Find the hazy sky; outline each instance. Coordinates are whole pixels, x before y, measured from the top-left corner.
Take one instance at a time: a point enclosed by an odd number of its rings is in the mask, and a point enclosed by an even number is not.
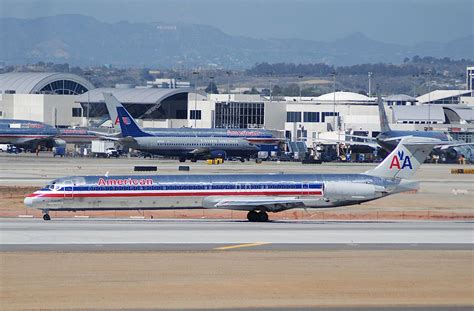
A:
[[[178,22],[204,24],[215,26],[229,34],[248,36],[258,38],[297,38],[327,41],[338,39],[354,32],[361,32],[372,38],[380,41],[405,44],[411,44],[424,41],[439,41],[443,42],[474,34],[474,0],[0,0],[0,17],[28,18],[70,13],[92,16],[102,21],[113,22],[125,20],[133,22],[147,22],[160,21],[170,23]]]

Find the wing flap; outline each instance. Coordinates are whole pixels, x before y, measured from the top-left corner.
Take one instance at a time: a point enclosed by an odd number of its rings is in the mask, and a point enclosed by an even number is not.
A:
[[[258,197],[235,197],[213,196],[203,198],[203,207],[208,208],[217,208],[235,210],[242,210],[249,211],[259,209],[276,212],[293,208],[303,208],[306,206],[303,200],[297,197],[268,197],[264,196]]]

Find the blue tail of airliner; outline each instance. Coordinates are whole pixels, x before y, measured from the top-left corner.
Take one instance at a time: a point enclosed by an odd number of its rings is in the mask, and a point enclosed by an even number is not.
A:
[[[121,130],[121,133],[123,137],[139,137],[154,136],[149,133],[143,131],[138,125],[133,118],[123,106],[118,106],[117,109],[118,118]]]
[[[117,99],[110,93],[103,93],[104,99],[112,121],[114,127],[119,123],[122,137],[137,137],[154,136],[143,131],[138,125],[133,118],[129,113]],[[118,113],[114,113],[115,110]]]

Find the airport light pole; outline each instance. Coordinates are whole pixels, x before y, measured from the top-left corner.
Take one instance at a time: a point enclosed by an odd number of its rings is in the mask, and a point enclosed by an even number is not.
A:
[[[428,112],[428,123],[430,124],[429,127],[431,130],[431,116],[430,112],[431,104],[431,87],[432,73],[431,68],[428,72],[429,74],[430,80],[428,84],[429,91],[428,96],[429,94]]]
[[[227,104],[229,104],[230,100],[230,79],[231,71],[226,71],[227,77],[227,89],[228,97]]]
[[[336,77],[337,73],[335,72],[332,73],[333,77],[333,131],[335,131],[336,127],[336,117],[335,119],[336,111]]]
[[[192,73],[195,78],[194,79],[195,96],[194,109],[194,128],[196,128],[197,124],[196,125],[197,119],[196,120],[197,114],[197,77],[199,74],[199,72],[197,71],[193,71],[193,73]]]
[[[415,74],[412,75],[413,81],[413,98],[416,98],[416,78],[419,76]]]
[[[432,75],[432,71],[431,69],[427,69],[429,70],[423,74],[429,78],[428,83],[428,124],[431,124],[431,117],[430,113],[431,105],[431,85]],[[431,125],[428,125],[429,129],[431,129]]]
[[[90,91],[88,88],[87,92],[87,96],[88,100],[87,109],[86,120],[87,126],[89,129],[90,123],[89,124],[90,111]],[[89,77],[93,74],[89,71],[88,71],[84,73],[85,76],[89,76]],[[115,120],[111,120],[112,122],[112,127],[114,124]]]
[[[371,85],[372,77],[373,73],[372,72],[368,72],[368,97],[371,97]]]
[[[214,94],[213,93],[214,80],[214,76],[211,76],[209,77],[210,81],[210,95]]]
[[[88,98],[87,111],[87,126],[89,129],[90,124],[89,121],[90,112],[89,114],[90,110],[90,92],[88,89],[87,94]],[[115,120],[110,120],[112,121],[112,125],[113,125]]]
[[[271,103],[272,100],[272,72],[267,72],[267,74],[269,77],[269,99]]]
[[[299,81],[299,100],[301,104],[302,98],[302,90],[301,81],[303,77],[303,75],[299,75],[298,77]]]

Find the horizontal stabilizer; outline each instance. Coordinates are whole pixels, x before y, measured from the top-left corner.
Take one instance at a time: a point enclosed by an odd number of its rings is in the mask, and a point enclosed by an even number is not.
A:
[[[119,133],[109,133],[94,131],[88,131],[88,133],[104,140],[108,140],[117,141],[121,138],[121,134]]]
[[[126,136],[128,137],[120,138],[119,141],[121,143],[127,144],[134,143],[136,142],[136,139],[130,136]]]

